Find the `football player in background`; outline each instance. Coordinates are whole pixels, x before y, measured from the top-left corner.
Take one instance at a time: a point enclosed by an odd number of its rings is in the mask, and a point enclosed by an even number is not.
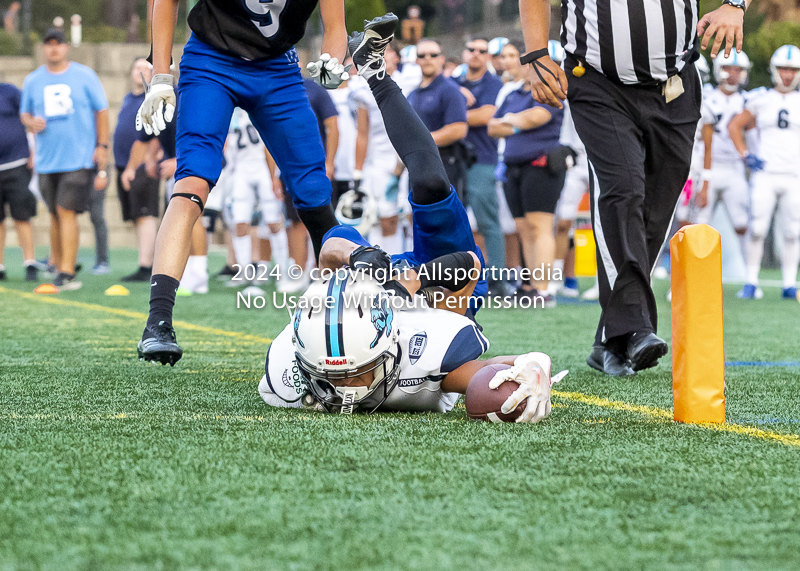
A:
[[[701,178],[702,186],[695,197],[695,205],[698,209],[695,218],[696,223],[709,224],[718,202],[723,202],[739,240],[743,259],[746,259],[746,237],[749,214],[749,188],[745,173],[745,167],[729,135],[727,127],[731,120],[745,109],[746,97],[741,88],[746,84],[751,63],[746,54],[732,50],[728,57],[720,53],[714,61],[714,72],[717,88],[704,93],[702,117],[702,135],[704,143],[704,162]]]
[[[747,274],[746,284],[737,296],[746,299],[757,298],[759,272],[763,253],[765,238],[777,203],[783,235],[782,265],[783,299],[797,299],[796,281],[800,256],[800,94],[797,90],[800,80],[800,47],[785,45],[776,50],[769,62],[774,88],[747,102],[745,110],[730,121],[728,128],[731,140],[742,161],[751,170],[752,198],[746,260]],[[758,129],[760,144],[757,155],[749,151],[743,136],[743,131],[752,128]]]
[[[503,405],[503,411],[510,411],[527,398],[526,410],[517,422],[537,422],[550,413],[550,358],[542,353],[500,357],[481,362],[474,360],[488,349],[488,342],[473,321],[463,315],[477,286],[485,290],[485,280],[479,279],[484,262],[474,242],[465,211],[448,179],[433,138],[385,70],[382,40],[391,38],[398,19],[390,13],[367,24],[365,32],[354,34],[349,45],[359,75],[367,79],[384,118],[388,135],[409,172],[415,230],[415,250],[393,258],[393,263],[429,267],[430,273],[411,269],[382,285],[358,268],[389,269],[389,255],[368,245],[352,227],[339,226],[326,233],[320,257],[320,269],[340,270],[328,280],[315,282],[301,299],[292,321],[270,346],[259,391],[264,401],[273,406],[306,407],[329,412],[391,410],[444,412],[450,410],[479,368],[492,364],[514,364],[494,377],[491,387],[513,379],[521,386]],[[421,289],[444,286],[457,300],[452,311],[424,307],[395,310],[390,298],[395,295],[409,300]],[[452,279],[433,269],[458,268],[476,275]],[[355,271],[342,271],[346,264]]]
[[[237,107],[233,115],[225,151],[226,159],[231,165],[229,185],[230,189],[225,206],[228,226],[232,235],[232,243],[237,263],[244,269],[252,263],[253,245],[251,235],[251,227],[255,213],[259,214],[259,235],[268,238],[272,255],[280,272],[288,269],[288,240],[282,210],[283,204],[274,191],[273,183],[275,168],[274,161],[264,145],[247,112]],[[245,285],[250,282],[244,280],[230,280],[230,285]],[[257,268],[256,276],[269,273],[263,268]],[[262,254],[261,262],[270,263]],[[268,228],[268,233],[263,231],[263,227]]]
[[[368,195],[377,206],[377,212],[380,225],[371,230],[367,238],[370,243],[379,244],[383,250],[390,254],[396,254],[403,251],[403,239],[400,227],[399,178],[395,173],[398,166],[398,157],[387,134],[380,110],[367,84],[352,93],[357,110],[356,126],[357,130],[355,168],[357,173],[361,173],[360,190]],[[385,64],[385,73],[394,78],[397,73],[399,57],[390,43],[386,48],[384,60]]]
[[[176,291],[188,258],[191,232],[201,213],[211,187],[215,186],[221,170],[223,147],[233,110],[237,105],[248,112],[258,132],[280,168],[300,216],[309,231],[317,253],[324,233],[337,223],[330,205],[331,184],[326,175],[324,153],[297,63],[298,57],[293,45],[302,38],[307,21],[318,4],[317,0],[287,0],[279,2],[199,0],[187,17],[192,33],[181,58],[180,105],[177,114],[178,161],[175,188],[157,237],[151,289],[149,318],[138,348],[139,359],[174,364],[183,356],[171,323]],[[145,131],[159,133],[174,117],[176,98],[169,69],[179,0],[153,0],[153,77],[136,121]],[[311,72],[323,86],[333,89],[349,77],[340,63],[346,54],[346,35],[343,0],[319,0],[320,13],[324,29],[321,60],[310,65]]]

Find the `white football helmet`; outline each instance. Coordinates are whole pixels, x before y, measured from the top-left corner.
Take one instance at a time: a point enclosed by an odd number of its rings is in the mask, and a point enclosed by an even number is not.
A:
[[[389,293],[366,273],[340,269],[332,278],[313,283],[300,299],[293,317],[293,341],[297,364],[312,396],[330,412],[338,411],[347,414],[359,410],[372,413],[383,403],[397,384],[400,373],[401,349],[398,341],[399,337]],[[358,386],[350,386],[353,379],[366,376],[366,382]]]
[[[699,59],[695,62],[695,66],[698,71],[700,75],[701,81],[704,85],[710,82],[711,78],[711,71],[707,61],[705,57],[700,53]]]
[[[417,50],[415,45],[408,45],[400,50],[401,63],[405,64],[409,63],[416,64],[417,56]]]
[[[714,75],[718,86],[723,90],[730,93],[737,91],[742,86],[747,85],[748,75],[751,64],[748,56],[743,52],[738,52],[733,48],[730,53],[726,58],[723,52],[720,52],[714,60]],[[731,75],[721,68],[728,66],[737,67],[742,69],[738,83],[732,85],[726,81]]]
[[[555,40],[548,40],[548,54],[552,60],[556,63],[562,63],[565,57],[565,52],[559,41]]]
[[[793,91],[798,88],[800,81],[800,72],[796,73],[792,82],[788,85],[784,85],[779,73],[778,68],[783,67],[787,68],[800,69],[800,48],[793,45],[784,45],[777,49],[772,56],[770,62],[770,71],[774,85],[778,91],[786,93]]]
[[[500,54],[504,46],[509,43],[509,39],[505,37],[495,37],[488,42],[488,51],[491,56],[496,56]]]
[[[343,225],[354,227],[362,236],[366,236],[377,220],[377,206],[373,198],[364,192],[357,190],[349,190],[340,196],[335,212],[336,218]]]

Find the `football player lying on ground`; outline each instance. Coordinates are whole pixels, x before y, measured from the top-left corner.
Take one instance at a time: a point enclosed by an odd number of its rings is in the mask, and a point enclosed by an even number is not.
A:
[[[512,379],[521,385],[503,405],[503,411],[512,411],[527,398],[526,409],[517,422],[537,422],[550,413],[550,358],[542,353],[498,357],[485,361],[476,361],[490,346],[473,320],[463,314],[478,309],[477,298],[486,293],[486,282],[480,271],[484,266],[480,250],[475,246],[465,210],[449,183],[437,149],[429,133],[392,79],[385,74],[382,56],[398,20],[391,14],[373,20],[350,39],[350,50],[359,73],[368,80],[385,121],[388,135],[409,172],[414,231],[414,251],[393,257],[392,264],[407,268],[382,285],[368,272],[389,267],[389,256],[368,245],[353,227],[337,226],[326,234],[320,254],[320,270],[340,270],[325,280],[315,282],[300,299],[292,321],[269,347],[259,393],[271,406],[305,408],[328,412],[419,411],[445,412],[451,410],[477,371],[491,364],[513,365],[495,376],[492,387]],[[411,300],[418,292],[438,288],[448,296],[439,299],[438,309]],[[354,271],[341,271],[346,264]]]

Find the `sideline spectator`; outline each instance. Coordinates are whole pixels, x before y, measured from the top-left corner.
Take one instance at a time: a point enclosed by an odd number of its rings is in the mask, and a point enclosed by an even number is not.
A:
[[[565,169],[556,167],[554,160],[548,160],[548,154],[558,147],[563,114],[563,110],[538,103],[532,98],[529,82],[521,88],[509,93],[488,126],[490,136],[507,138],[504,153],[507,181],[504,188],[508,204],[519,232],[526,264],[529,270],[544,273],[537,278],[533,275],[531,280],[532,290],[522,286],[522,295],[535,295],[544,297],[544,307],[555,307],[555,297],[547,291],[549,273],[552,269],[555,255],[555,242],[553,232],[554,215],[566,174]]]
[[[21,103],[21,118],[24,125],[36,134],[35,164],[38,172],[40,189],[51,216],[51,256],[59,272],[53,284],[63,289],[77,289],[82,285],[74,279],[79,240],[77,215],[89,209],[92,202],[94,165],[100,166],[97,176],[102,178],[107,162],[108,138],[108,102],[96,72],[81,64],[67,60],[69,49],[62,30],[51,30],[44,37],[45,64],[30,74],[25,80]]]
[[[417,62],[422,72],[422,79],[419,87],[408,96],[409,101],[430,132],[438,148],[450,182],[455,189],[459,197],[463,202],[466,179],[466,148],[462,142],[468,132],[466,99],[455,82],[443,76],[443,68],[446,61],[439,44],[432,40],[426,39],[419,42],[416,47]]]
[[[492,268],[503,268],[505,264],[505,240],[500,225],[495,179],[495,171],[498,159],[497,153],[498,147],[497,141],[488,135],[487,126],[496,111],[495,102],[503,84],[499,78],[488,71],[488,41],[483,38],[476,38],[466,43],[462,56],[466,67],[466,72],[456,80],[467,100],[468,107],[467,118],[469,128],[466,140],[475,152],[476,162],[467,169],[467,185],[466,202],[472,208],[477,224],[478,232],[484,237],[488,266]],[[490,289],[500,295],[508,294],[501,284],[490,283]]]
[[[26,281],[37,281],[37,270],[35,264],[33,234],[30,220],[36,213],[36,199],[28,188],[31,176],[31,160],[25,128],[20,120],[20,107],[21,93],[18,88],[10,84],[0,83],[0,131],[3,135],[0,139],[0,280],[6,280],[6,273],[3,261],[6,233],[4,221],[6,214],[6,204],[8,204],[22,250],[26,272]]]
[[[135,169],[127,170],[132,148],[139,138],[135,125],[136,114],[145,97],[143,80],[150,82],[152,74],[152,67],[143,57],[134,61],[131,71],[132,91],[124,97],[119,113],[113,139],[114,156],[117,172],[117,189],[123,221],[133,221],[136,226],[138,241],[138,270],[120,279],[124,282],[138,282],[149,281],[151,276],[159,214],[159,181],[153,168],[148,172],[147,168],[148,162],[141,164]],[[149,165],[155,164],[150,160]]]

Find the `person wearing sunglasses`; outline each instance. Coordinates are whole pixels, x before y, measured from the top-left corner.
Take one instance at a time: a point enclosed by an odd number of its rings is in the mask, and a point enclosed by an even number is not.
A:
[[[483,236],[489,267],[503,268],[505,264],[505,238],[499,223],[499,211],[494,172],[497,165],[498,140],[488,136],[487,127],[496,110],[495,102],[503,84],[499,78],[489,71],[488,64],[490,60],[488,39],[474,38],[466,43],[462,56],[466,69],[456,80],[467,100],[467,121],[469,126],[466,143],[474,153],[476,162],[468,167],[466,179],[467,184],[466,203],[471,206],[477,223],[477,230]],[[498,280],[490,284],[490,288],[497,296],[511,295],[511,288]]]
[[[445,60],[440,44],[432,40],[424,39],[417,44],[417,61],[422,73],[422,79],[419,87],[407,98],[430,132],[439,150],[449,181],[455,188],[459,198],[463,200],[466,178],[466,164],[464,148],[462,141],[468,132],[466,99],[455,82],[443,76]]]

